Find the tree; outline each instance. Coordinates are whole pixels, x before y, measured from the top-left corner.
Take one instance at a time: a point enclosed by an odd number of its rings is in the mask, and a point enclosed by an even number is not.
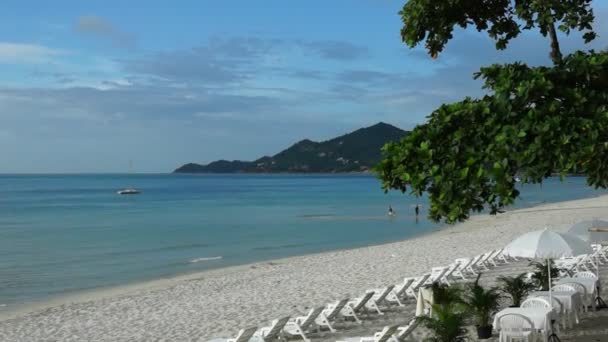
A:
[[[400,142],[387,144],[383,149],[384,160],[375,168],[385,190],[396,189],[418,196],[428,192],[430,201],[429,219],[451,223],[467,219],[472,211],[480,211],[487,207],[494,214],[513,202],[519,194],[514,177],[520,174],[524,182],[539,183],[554,173],[566,174],[573,173],[586,174],[589,186],[608,188],[608,52],[577,52],[562,58],[554,26],[567,34],[573,29],[582,31],[586,42],[596,37],[592,29],[593,13],[588,0],[534,0],[522,1],[490,0],[478,1],[458,0],[454,1],[410,0],[401,12],[404,23],[401,39],[412,47],[425,40],[429,55],[436,58],[451,38],[455,25],[466,28],[470,24],[496,40],[496,48],[502,49],[523,30],[538,27],[541,34],[550,38],[553,66],[530,67],[522,63],[485,66],[474,77],[481,78],[489,94],[479,99],[467,98],[460,102],[443,105],[431,114],[427,123],[418,126]]]

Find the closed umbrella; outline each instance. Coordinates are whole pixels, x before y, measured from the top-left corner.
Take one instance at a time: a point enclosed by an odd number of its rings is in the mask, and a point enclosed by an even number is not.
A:
[[[503,253],[513,257],[517,257],[539,259],[546,259],[548,264],[549,290],[550,301],[552,302],[551,289],[551,275],[549,259],[555,259],[565,257],[572,257],[583,254],[589,254],[593,252],[590,244],[574,235],[559,233],[545,229],[527,233],[515,239],[504,248]]]

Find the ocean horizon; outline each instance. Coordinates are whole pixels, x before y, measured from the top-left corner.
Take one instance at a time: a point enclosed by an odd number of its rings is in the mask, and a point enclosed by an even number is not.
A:
[[[407,239],[434,231],[442,226],[426,219],[427,202],[425,198],[418,199],[395,192],[384,194],[377,179],[371,174],[213,174],[192,175],[179,174],[0,174],[0,310],[9,310],[22,305],[95,289],[123,285],[219,268],[287,257],[374,245]],[[607,192],[588,187],[583,177],[569,177],[563,182],[551,177],[542,185],[522,185],[520,199],[512,208],[531,207],[540,204],[596,196]],[[115,191],[131,186],[142,190],[142,194],[135,196],[119,196]],[[417,203],[421,205],[420,218],[416,218],[413,210]],[[388,217],[387,211],[389,205],[395,209],[396,217]]]

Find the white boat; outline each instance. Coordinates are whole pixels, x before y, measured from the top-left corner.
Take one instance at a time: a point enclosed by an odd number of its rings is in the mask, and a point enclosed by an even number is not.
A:
[[[117,190],[117,194],[122,195],[136,195],[142,193],[139,190],[132,187],[128,187],[118,191]],[[133,161],[129,160],[129,174],[133,173],[132,172],[132,162]]]
[[[134,195],[142,193],[138,190],[133,188],[127,188],[117,191],[117,194],[122,195]]]

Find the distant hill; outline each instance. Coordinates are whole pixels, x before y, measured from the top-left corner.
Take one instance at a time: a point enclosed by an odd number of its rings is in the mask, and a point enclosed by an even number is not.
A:
[[[407,132],[389,124],[381,122],[375,125],[357,130],[330,140],[320,142],[316,142],[306,139],[298,142],[287,149],[273,156],[265,156],[254,161],[233,161],[221,160],[212,162],[206,165],[191,163],[183,165],[173,172],[178,173],[273,173],[292,172],[315,173],[363,172],[370,169],[380,161],[381,157],[380,148],[389,141],[396,141],[405,136]]]

